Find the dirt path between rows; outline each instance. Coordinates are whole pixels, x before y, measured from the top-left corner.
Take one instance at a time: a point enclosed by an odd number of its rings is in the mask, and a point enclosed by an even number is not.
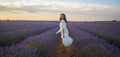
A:
[[[56,44],[55,49],[55,57],[80,57],[77,49],[78,49],[74,42],[69,46],[65,47],[62,42],[62,40],[58,40],[60,41]]]

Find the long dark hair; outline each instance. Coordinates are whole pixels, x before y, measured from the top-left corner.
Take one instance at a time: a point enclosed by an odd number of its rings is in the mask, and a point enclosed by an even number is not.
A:
[[[61,15],[60,13],[60,16],[63,15],[64,16],[64,20],[67,24],[66,16],[63,12]],[[60,22],[62,20],[61,17],[60,18]]]

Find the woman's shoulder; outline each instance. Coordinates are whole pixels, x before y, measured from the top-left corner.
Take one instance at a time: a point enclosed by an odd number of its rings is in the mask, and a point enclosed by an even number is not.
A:
[[[61,23],[65,23],[65,21],[63,20],[61,20]]]

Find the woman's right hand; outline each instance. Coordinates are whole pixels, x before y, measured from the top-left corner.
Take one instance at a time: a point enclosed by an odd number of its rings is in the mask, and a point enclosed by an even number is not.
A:
[[[58,32],[57,30],[56,34],[60,33]]]
[[[60,31],[60,28],[56,33],[57,35]]]

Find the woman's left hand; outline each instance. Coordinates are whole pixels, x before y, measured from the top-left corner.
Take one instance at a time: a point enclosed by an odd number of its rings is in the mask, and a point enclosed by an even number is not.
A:
[[[64,36],[61,36],[61,38],[64,38]]]

